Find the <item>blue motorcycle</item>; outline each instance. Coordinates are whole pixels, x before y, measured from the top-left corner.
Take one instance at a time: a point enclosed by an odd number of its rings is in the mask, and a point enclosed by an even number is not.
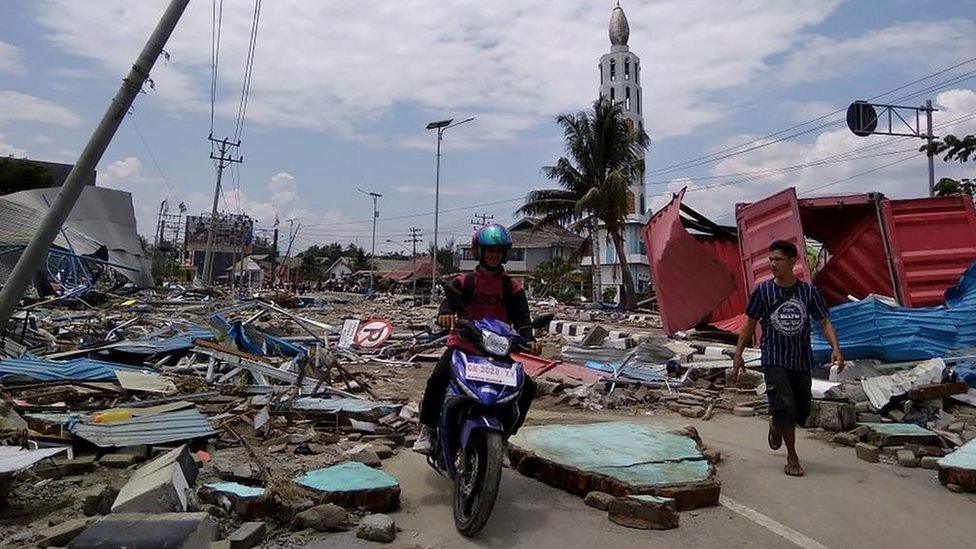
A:
[[[511,352],[525,340],[509,325],[499,320],[487,319],[473,322],[460,320],[454,325],[458,335],[475,346],[483,355],[468,354],[460,350],[454,350],[452,360],[452,380],[449,386],[432,451],[427,462],[441,474],[446,474],[454,482],[453,509],[456,528],[463,536],[472,536],[478,533],[488,520],[497,495],[502,469],[505,442],[523,413],[516,404],[524,383],[525,375],[521,363],[512,359]],[[553,319],[551,314],[533,321],[532,329],[544,327]]]

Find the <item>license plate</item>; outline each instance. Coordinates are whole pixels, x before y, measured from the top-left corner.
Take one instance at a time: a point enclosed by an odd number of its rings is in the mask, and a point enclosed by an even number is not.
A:
[[[516,368],[500,366],[489,363],[480,363],[468,362],[465,371],[466,378],[470,380],[512,387],[517,386]]]

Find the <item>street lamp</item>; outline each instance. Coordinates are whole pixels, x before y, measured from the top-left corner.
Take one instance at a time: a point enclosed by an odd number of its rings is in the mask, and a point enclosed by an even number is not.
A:
[[[435,196],[435,213],[433,239],[433,247],[431,251],[431,267],[432,273],[431,286],[431,302],[434,302],[436,295],[437,265],[438,228],[439,214],[439,182],[441,150],[441,143],[443,134],[446,130],[474,120],[472,117],[455,123],[453,119],[442,120],[429,123],[426,127],[427,130],[437,130],[436,155]]]
[[[377,199],[383,195],[372,191],[368,192],[361,189],[356,189],[361,193],[372,198],[373,206],[372,235],[371,253],[370,262],[370,277],[369,290],[372,294],[374,287],[374,270],[375,258],[376,230],[376,224],[378,216],[377,203]]]

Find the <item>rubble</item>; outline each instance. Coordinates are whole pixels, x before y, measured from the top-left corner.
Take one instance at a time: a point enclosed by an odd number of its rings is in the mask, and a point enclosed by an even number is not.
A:
[[[393,542],[396,536],[396,526],[394,521],[391,517],[381,514],[371,514],[362,518],[356,532],[357,538],[380,543],[389,543]]]

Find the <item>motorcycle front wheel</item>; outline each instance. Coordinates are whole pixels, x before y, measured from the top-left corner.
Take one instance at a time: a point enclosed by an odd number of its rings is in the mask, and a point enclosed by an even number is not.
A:
[[[456,528],[463,536],[474,536],[480,531],[489,519],[497,494],[501,476],[504,446],[501,433],[496,431],[483,430],[476,433],[463,452],[461,467],[454,485],[454,516]]]

